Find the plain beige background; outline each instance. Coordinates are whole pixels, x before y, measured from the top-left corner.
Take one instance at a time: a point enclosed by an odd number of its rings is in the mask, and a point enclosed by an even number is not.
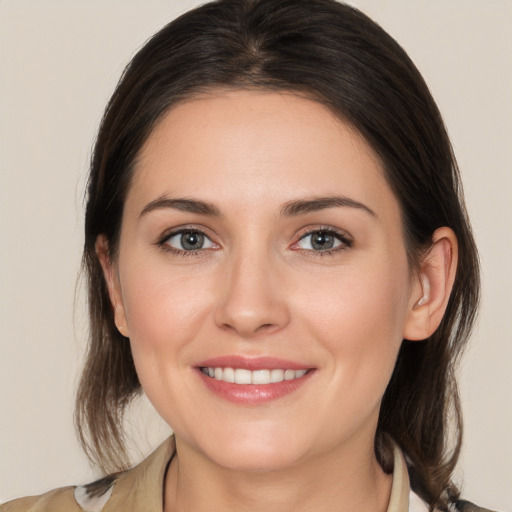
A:
[[[148,37],[176,15],[199,3],[193,0],[0,0],[0,502],[20,495],[35,494],[60,485],[83,483],[94,477],[75,440],[72,423],[72,400],[85,339],[84,297],[79,288],[75,317],[73,313],[74,291],[82,241],[82,202],[87,165],[96,129],[105,104],[126,62]],[[512,510],[512,396],[512,2],[508,0],[361,0],[352,2],[379,22],[403,45],[423,73],[445,118],[460,164],[483,267],[484,286],[481,318],[463,365],[461,380],[466,426],[465,443],[458,475],[464,481],[465,497],[491,509]],[[150,410],[144,402],[129,427],[141,434],[134,453],[144,454],[166,435],[166,429],[146,411]]]

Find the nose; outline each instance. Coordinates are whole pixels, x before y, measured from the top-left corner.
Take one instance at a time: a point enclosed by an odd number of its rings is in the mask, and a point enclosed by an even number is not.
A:
[[[283,286],[282,277],[276,262],[272,262],[267,252],[263,250],[261,254],[252,253],[234,255],[226,265],[226,271],[221,278],[222,282],[218,300],[215,311],[215,323],[219,328],[234,333],[243,338],[249,339],[276,332],[286,326],[290,319],[286,298],[286,291]]]

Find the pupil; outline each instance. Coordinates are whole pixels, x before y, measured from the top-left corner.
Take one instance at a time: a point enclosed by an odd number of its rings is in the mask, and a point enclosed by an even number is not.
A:
[[[186,250],[191,250],[200,249],[204,242],[204,237],[201,233],[193,232],[182,233],[181,240],[182,247]]]
[[[332,248],[334,244],[334,237],[328,233],[322,232],[318,232],[312,236],[312,248],[320,250],[324,250]]]

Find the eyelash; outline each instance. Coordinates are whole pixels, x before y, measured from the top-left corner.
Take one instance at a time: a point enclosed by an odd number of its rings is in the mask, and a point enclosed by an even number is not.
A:
[[[156,242],[156,245],[165,251],[181,257],[202,256],[206,253],[205,249],[187,250],[176,249],[168,244],[168,241],[173,237],[185,233],[190,233],[203,235],[206,238],[211,241],[211,238],[203,231],[199,229],[185,226],[181,228],[167,232]]]
[[[298,239],[291,248],[298,252],[317,257],[324,257],[353,247],[353,240],[343,232],[327,226],[320,226],[302,233]],[[211,241],[210,237],[203,231],[199,229],[190,227],[184,227],[165,233],[155,244],[165,251],[181,257],[189,257],[205,255],[206,249],[187,250],[177,249],[169,245],[168,242],[172,237],[185,233],[193,233],[202,235],[206,238]],[[340,245],[331,249],[321,250],[317,250],[303,249],[296,247],[301,241],[316,233],[322,233],[333,237],[341,243]],[[215,242],[211,242],[216,245]]]
[[[305,232],[299,237],[298,241],[293,244],[292,248],[307,237],[317,233],[321,233],[332,236],[342,243],[338,246],[331,249],[321,250],[313,251],[315,250],[296,248],[297,252],[306,253],[315,257],[325,257],[350,248],[353,246],[353,241],[346,233],[329,226],[319,226]]]

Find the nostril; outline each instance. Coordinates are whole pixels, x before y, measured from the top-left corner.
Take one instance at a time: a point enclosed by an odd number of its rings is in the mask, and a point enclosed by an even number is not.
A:
[[[272,331],[278,328],[278,325],[274,323],[268,323],[262,324],[257,327],[246,325],[232,325],[229,323],[225,323],[221,326],[226,330],[233,331],[244,337],[251,338],[258,335],[263,333]]]
[[[271,329],[275,327],[275,324],[271,323],[267,323],[259,326],[255,331],[255,333],[259,333],[258,332],[267,330]]]

